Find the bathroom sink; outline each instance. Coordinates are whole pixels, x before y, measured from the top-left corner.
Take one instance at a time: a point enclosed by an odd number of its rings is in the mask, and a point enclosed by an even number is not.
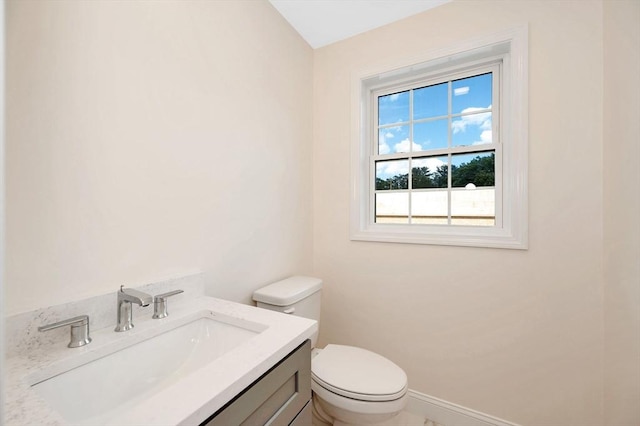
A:
[[[208,365],[266,329],[260,324],[236,319],[232,320],[200,314],[197,318],[148,339],[62,372],[40,373],[38,379],[32,379],[31,387],[70,424],[99,425],[109,423],[117,416],[190,374]]]

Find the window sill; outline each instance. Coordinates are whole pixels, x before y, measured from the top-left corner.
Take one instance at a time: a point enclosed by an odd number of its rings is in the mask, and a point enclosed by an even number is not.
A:
[[[463,226],[433,226],[373,224],[369,227],[351,232],[351,240],[358,241],[413,244],[436,245],[490,248],[515,249],[520,249],[524,250],[528,248],[526,231],[522,230],[512,233],[500,228],[492,227],[483,228]]]

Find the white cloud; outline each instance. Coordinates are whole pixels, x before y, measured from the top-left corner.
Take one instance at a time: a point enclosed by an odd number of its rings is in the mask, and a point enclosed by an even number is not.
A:
[[[409,152],[411,147],[413,151],[419,151],[423,150],[422,146],[421,145],[414,142],[413,143],[408,139],[404,139],[404,140],[394,145],[394,152]]]
[[[398,175],[408,174],[408,160],[398,160],[396,161],[390,161],[378,162],[376,165],[376,176],[384,179]],[[427,158],[415,159],[412,162],[412,167],[428,167],[431,172],[435,171],[438,167],[448,164],[437,157],[431,157]]]
[[[388,145],[387,139],[391,139],[395,136],[392,132],[388,131],[386,132],[380,131],[379,135],[379,139],[378,144],[379,142],[378,152],[382,155],[390,153],[391,151],[389,144]]]
[[[463,87],[461,87],[454,89],[454,96],[458,96],[467,94],[469,92],[470,88],[467,86]]]
[[[485,144],[492,143],[492,130],[484,130],[480,135],[480,140],[478,140],[472,143],[472,145],[480,145]]]
[[[400,93],[397,93],[393,94],[389,96],[389,100],[393,102],[398,100],[400,96]]]
[[[412,161],[412,167],[428,167],[430,171],[434,171],[441,166],[446,165],[446,163],[436,157],[431,157],[429,158],[417,159]]]
[[[476,126],[483,130],[491,130],[491,112],[486,112],[462,116],[452,122],[452,129],[454,134],[461,132],[465,132],[467,126]],[[479,111],[486,110],[486,108],[474,107],[463,109],[462,113],[473,113]],[[490,106],[487,108],[491,108],[491,104]]]
[[[379,144],[379,155],[382,155],[390,153],[390,149],[389,145],[383,142]]]
[[[482,132],[481,136],[481,140],[485,141],[486,142],[491,142],[492,140],[492,130],[489,129]]]
[[[376,165],[376,173],[378,177],[385,178],[408,173],[408,160],[401,160],[399,161],[390,161],[378,162]]]

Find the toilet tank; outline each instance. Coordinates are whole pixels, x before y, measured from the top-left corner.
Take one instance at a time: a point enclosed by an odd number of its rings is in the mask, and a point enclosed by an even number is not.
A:
[[[320,310],[322,279],[303,276],[294,276],[273,283],[254,291],[253,300],[256,301],[258,307],[281,312],[315,320],[319,322],[320,318]],[[315,347],[318,333],[315,333],[312,339],[312,347]]]

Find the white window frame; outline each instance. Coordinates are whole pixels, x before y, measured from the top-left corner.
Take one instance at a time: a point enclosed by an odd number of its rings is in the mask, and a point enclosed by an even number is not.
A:
[[[361,241],[523,249],[528,249],[528,107],[528,29],[524,26],[492,33],[440,49],[428,52],[418,58],[413,58],[392,65],[355,73],[352,80],[351,226],[351,239]],[[376,137],[372,134],[375,114],[372,104],[377,100],[373,92],[396,85],[405,85],[498,61],[501,65],[497,125],[493,127],[497,135],[496,162],[501,161],[501,167],[496,166],[496,214],[496,226],[478,226],[375,223],[374,205],[375,173],[372,158],[377,155]]]
[[[435,78],[431,76],[413,81],[409,84],[400,84],[384,85],[380,88],[374,83],[370,88],[372,102],[370,112],[372,119],[368,121],[372,131],[370,161],[370,179],[375,181],[376,175],[375,164],[381,161],[406,160],[411,164],[413,160],[426,157],[449,157],[458,154],[472,154],[484,152],[492,152],[496,155],[495,168],[495,221],[498,226],[502,224],[501,206],[502,182],[502,158],[499,127],[500,95],[501,84],[500,79],[503,57],[499,56],[485,61],[475,62],[462,68],[456,68]],[[379,142],[378,109],[376,100],[380,97],[395,93],[412,91],[424,87],[472,77],[488,73],[492,73],[492,103],[491,108],[487,109],[492,115],[492,143],[484,143],[480,145],[460,146],[449,145],[445,148],[423,151],[413,151],[412,143],[408,152],[389,153],[383,154],[378,154]],[[447,220],[451,221],[451,192],[468,191],[464,188],[449,187],[436,189],[445,191],[449,194],[447,206]],[[415,120],[411,116],[408,122],[388,124],[383,127],[402,125],[409,125],[409,131],[411,136],[414,123],[432,119],[428,117]],[[377,217],[375,213],[375,204],[376,194],[385,193],[389,190],[374,190],[370,191],[370,207],[372,217]],[[408,178],[408,189],[397,190],[393,192],[411,194],[424,191],[421,189],[414,189],[410,178]],[[412,221],[412,195],[408,196],[408,220]],[[446,116],[454,120],[463,116],[450,112]],[[449,183],[453,174],[448,173]],[[480,111],[465,115],[484,113]],[[413,101],[410,101],[410,108],[413,108]],[[444,115],[437,119],[442,120]],[[449,133],[449,139],[453,134]]]

